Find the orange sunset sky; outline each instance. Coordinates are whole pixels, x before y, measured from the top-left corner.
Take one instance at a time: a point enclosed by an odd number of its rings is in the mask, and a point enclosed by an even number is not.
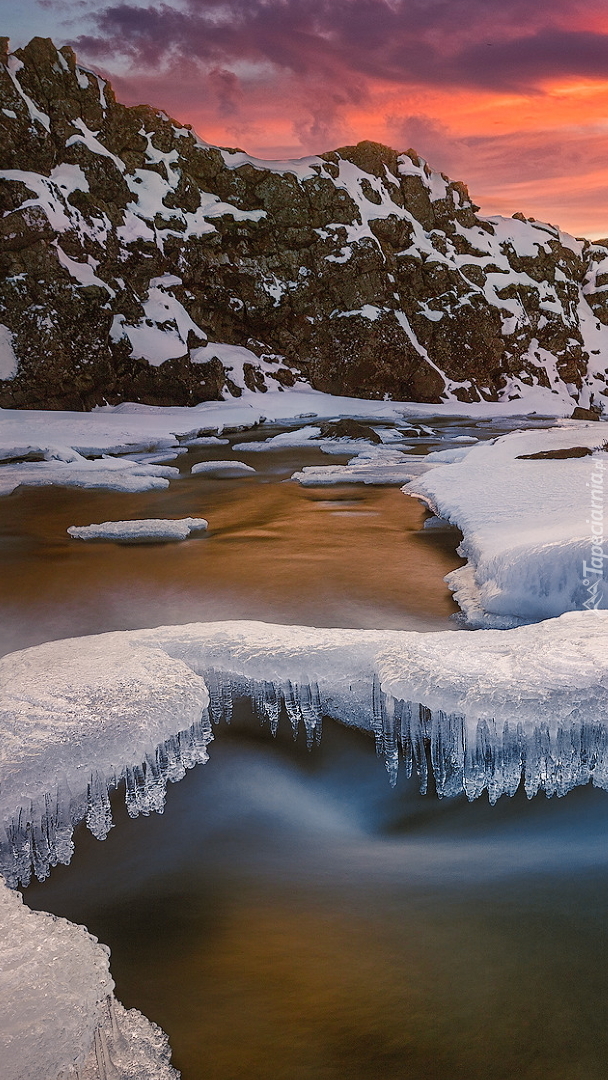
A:
[[[483,212],[509,215],[518,210],[590,238],[608,237],[608,0],[557,0],[540,6],[518,0],[180,0],[151,5],[142,0],[106,4],[87,0],[26,0],[20,7],[1,0],[4,30],[16,48],[37,33],[74,46],[81,62],[110,77],[120,100],[130,104],[146,101],[189,123],[207,141],[242,148],[259,157],[297,157],[368,139],[384,142],[401,151],[412,146],[435,167],[466,183]]]

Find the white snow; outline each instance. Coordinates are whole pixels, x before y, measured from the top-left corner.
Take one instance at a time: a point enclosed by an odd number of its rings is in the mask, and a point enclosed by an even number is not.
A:
[[[325,486],[344,483],[358,483],[382,485],[401,485],[415,475],[421,459],[383,445],[371,445],[365,450],[360,452],[345,465],[319,466],[306,466],[292,475],[291,480],[297,480],[302,486]]]
[[[144,316],[140,321],[134,324],[127,323],[123,314],[114,317],[111,335],[112,341],[117,341],[124,337],[128,339],[135,357],[146,359],[151,366],[159,366],[168,360],[184,356],[188,353],[187,342],[188,335],[191,330],[199,339],[206,337],[205,333],[191,318],[182,304],[168,289],[181,283],[180,279],[170,275],[150,280],[147,299],[143,302]]]
[[[559,427],[543,431],[515,432],[494,441],[428,455],[426,459],[436,467],[403,489],[410,495],[421,498],[438,515],[460,528],[465,537],[458,551],[469,561],[466,566],[451,573],[446,579],[471,626],[513,627],[523,622],[545,619],[588,606],[608,607],[608,572],[603,571],[608,552],[600,557],[595,549],[603,544],[604,507],[608,502],[608,453],[599,450],[590,456],[557,460],[518,460],[521,455],[581,446],[591,448],[601,447],[608,438],[608,424],[600,422],[565,422]]]
[[[94,273],[95,262],[90,255],[87,262],[80,262],[69,257],[63,250],[57,241],[55,245],[59,262],[78,283],[83,286],[89,286],[93,285],[105,289],[112,298],[116,295],[115,291],[105,282]]]
[[[10,330],[4,325],[0,323],[0,380],[10,380],[14,378],[17,372],[18,366],[18,362],[13,345],[13,336]]]
[[[17,93],[23,100],[28,110],[31,120],[39,123],[45,128],[47,132],[50,132],[50,120],[49,116],[38,108],[31,98],[23,89],[17,75],[18,71],[24,67],[23,62],[13,55],[9,55],[6,68]]]
[[[18,458],[53,447],[70,447],[79,455],[97,458],[71,479],[68,468],[53,469],[47,463],[26,462],[16,465],[0,465],[0,492],[7,494],[21,483],[74,483],[106,487],[117,486],[119,490],[144,490],[148,487],[164,487],[176,471],[155,472],[152,468],[120,474],[134,464],[106,456],[127,453],[163,451],[194,439],[210,437],[226,428],[247,429],[266,421],[287,422],[302,418],[313,420],[344,418],[403,424],[404,420],[437,416],[485,419],[532,414],[567,416],[571,402],[566,406],[548,391],[536,390],[525,401],[473,403],[452,402],[442,405],[336,397],[312,390],[303,383],[285,391],[270,391],[263,395],[245,390],[240,398],[224,402],[206,402],[194,407],[164,407],[130,403],[99,408],[90,413],[79,412],[0,409],[0,459]]]
[[[233,445],[234,451],[257,451],[297,447],[310,445],[312,440],[317,441],[321,434],[321,428],[316,426],[308,425],[299,429],[280,433],[263,440],[254,440]]]
[[[50,460],[38,462],[27,461],[15,464],[5,464],[0,467],[0,495],[7,495],[20,486],[44,486],[53,485],[86,488],[107,489],[131,493],[168,487],[169,480],[179,476],[179,470],[170,466],[148,463],[142,463],[111,457],[90,460],[77,455],[73,460]]]
[[[186,447],[201,446],[205,446],[228,445],[230,441],[226,438],[219,438],[216,436],[201,436],[199,437],[191,438],[184,441],[182,445]]]
[[[126,541],[134,543],[176,541],[187,539],[191,533],[206,530],[209,522],[205,519],[188,517],[181,519],[138,519],[119,521],[111,521],[85,526],[69,526],[67,531],[73,538],[83,540],[103,540]]]
[[[97,138],[98,132],[91,131],[83,120],[79,117],[72,120],[72,126],[78,129],[79,134],[72,136],[66,140],[66,147],[79,143],[83,144],[94,154],[110,159],[120,172],[125,172],[125,163],[109,151]]]
[[[246,347],[214,342],[210,342],[191,351],[191,359],[193,363],[206,363],[215,358],[221,361],[231,382],[242,391],[249,393],[245,380],[244,365],[249,364],[266,375],[273,375],[277,365],[259,357]]]
[[[235,478],[250,473],[256,473],[255,469],[243,462],[236,460],[212,460],[198,463],[192,466],[191,474],[203,474],[210,477],[217,478]]]

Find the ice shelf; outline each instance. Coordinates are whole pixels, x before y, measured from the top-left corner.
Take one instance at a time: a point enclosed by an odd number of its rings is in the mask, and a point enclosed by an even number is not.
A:
[[[249,696],[257,713],[275,729],[281,714],[305,728],[309,745],[319,738],[323,715],[373,733],[393,784],[402,759],[406,774],[417,772],[423,792],[431,780],[439,796],[463,793],[473,799],[486,790],[492,802],[504,793],[513,794],[522,780],[527,793],[563,794],[588,780],[608,789],[608,612],[570,612],[558,619],[505,631],[420,633],[396,631],[333,630],[239,622],[200,624],[121,632],[45,644],[4,657],[0,662],[3,689],[0,708],[0,867],[8,883],[28,882],[31,872],[44,879],[51,865],[71,859],[73,825],[84,818],[94,835],[104,838],[112,824],[107,791],[124,779],[130,815],[162,810],[167,782],[181,778],[190,765],[206,759],[212,723],[229,715],[234,697]]]

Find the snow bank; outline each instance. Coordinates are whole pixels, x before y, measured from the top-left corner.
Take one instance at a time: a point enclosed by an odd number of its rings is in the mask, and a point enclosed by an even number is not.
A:
[[[76,539],[87,540],[96,540],[103,539],[136,543],[174,541],[185,540],[191,533],[207,529],[209,523],[206,519],[190,517],[176,520],[168,519],[145,519],[107,522],[85,526],[72,526],[67,529],[68,534]]]
[[[441,405],[411,402],[384,401],[334,396],[315,391],[303,384],[297,384],[292,388],[282,391],[269,391],[263,395],[244,390],[240,398],[222,402],[203,402],[193,407],[166,407],[129,403],[99,408],[90,413],[80,412],[0,409],[0,458],[13,456],[12,450],[68,444],[84,455],[162,448],[225,428],[249,428],[265,420],[277,422],[305,419],[309,420],[345,417],[365,420],[394,422],[417,417],[457,417],[477,419],[531,415],[566,416],[568,410],[548,390],[544,396],[535,392],[523,401],[464,403],[454,401]]]
[[[449,574],[446,579],[470,625],[506,628],[590,607],[608,608],[608,552],[602,555],[604,507],[608,485],[608,454],[601,450],[587,456],[558,459],[528,459],[521,455],[603,446],[608,436],[608,424],[568,422],[557,428],[531,432],[518,432],[456,452],[466,455],[445,467],[437,467],[404,488],[405,492],[421,499],[439,516],[459,527],[465,536],[458,552],[469,561],[466,566]],[[429,455],[426,460],[435,464],[450,461],[451,451]]]

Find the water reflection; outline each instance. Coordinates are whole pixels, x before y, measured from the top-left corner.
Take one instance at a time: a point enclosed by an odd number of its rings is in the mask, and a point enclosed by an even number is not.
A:
[[[426,513],[418,503],[393,488],[344,486],[328,489],[304,489],[291,482],[280,482],[305,460],[329,460],[317,450],[249,454],[259,474],[244,480],[218,480],[186,475],[166,490],[135,494],[64,489],[25,489],[4,500],[0,539],[4,567],[0,653],[56,638],[161,624],[243,618],[312,625],[374,628],[445,629],[456,608],[442,578],[462,562],[455,553],[457,534],[431,535],[420,531]],[[209,532],[179,544],[131,545],[77,542],[66,535],[67,526],[127,518],[201,516],[209,519]]]

